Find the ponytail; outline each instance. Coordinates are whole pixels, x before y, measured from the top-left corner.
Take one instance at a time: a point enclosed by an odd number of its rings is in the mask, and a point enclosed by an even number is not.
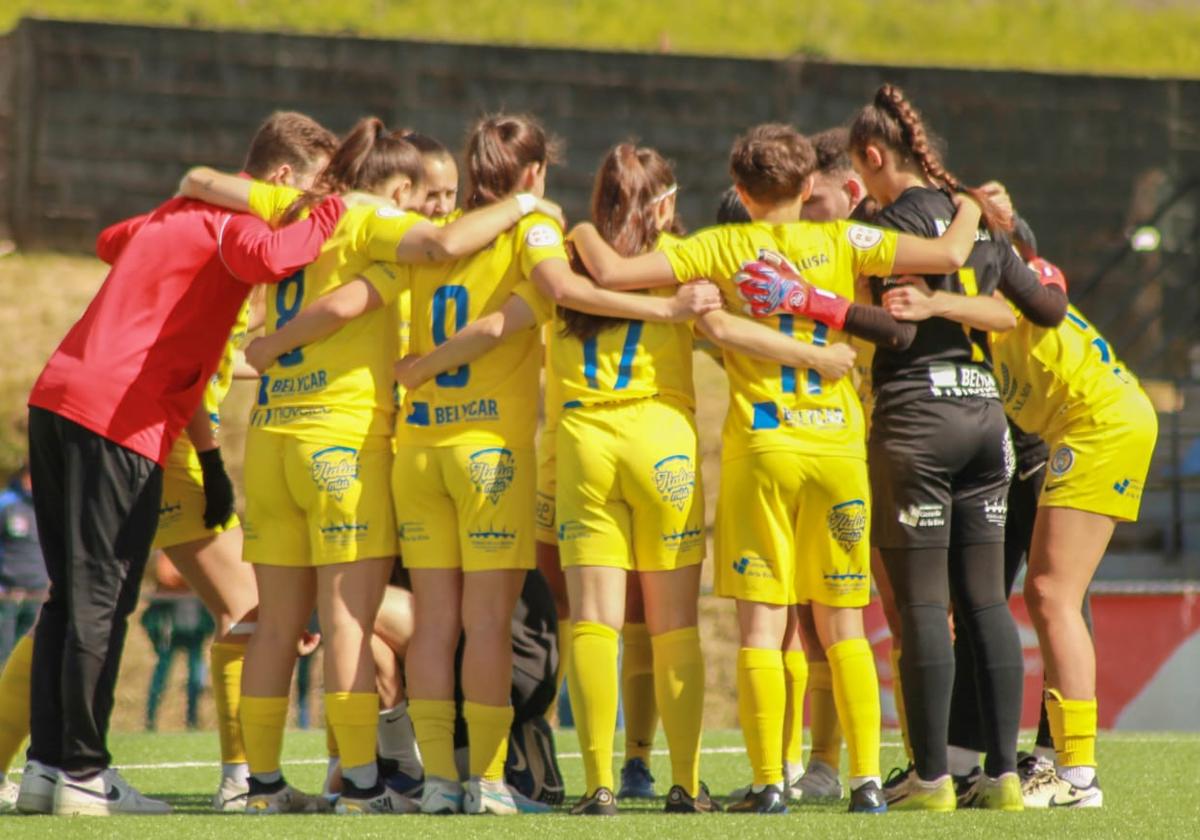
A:
[[[465,158],[467,173],[466,209],[472,209],[499,201],[515,191],[523,171],[528,165],[557,163],[559,159],[559,143],[556,138],[549,137],[535,118],[522,115],[497,114],[484,117],[478,121],[469,134]]]

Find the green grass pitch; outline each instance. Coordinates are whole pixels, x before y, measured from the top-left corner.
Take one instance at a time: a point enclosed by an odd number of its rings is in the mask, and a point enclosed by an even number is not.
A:
[[[1017,814],[965,811],[952,814],[895,813],[876,817],[844,814],[846,804],[793,806],[790,815],[774,817],[672,816],[661,814],[662,800],[624,807],[616,818],[580,818],[564,814],[510,818],[397,816],[351,818],[327,816],[251,817],[211,814],[208,803],[218,780],[215,735],[209,732],[167,735],[123,734],[112,737],[113,753],[128,779],[145,793],[169,799],[177,811],[170,817],[66,818],[5,816],[0,823],[4,837],[96,838],[255,838],[413,836],[423,838],[607,838],[687,838],[693,840],[788,836],[820,838],[944,838],[951,840],[986,838],[1194,838],[1200,835],[1200,789],[1191,773],[1200,761],[1200,734],[1102,734],[1099,747],[1100,777],[1105,793],[1105,808],[1094,811],[1033,811]],[[718,797],[746,781],[748,769],[737,731],[707,731],[701,774]],[[310,792],[318,789],[324,773],[324,734],[320,731],[287,733],[284,770],[290,782]],[[558,744],[570,798],[580,795],[582,787],[582,768],[573,731],[559,733]],[[666,755],[656,754],[652,765],[662,794],[670,784]],[[898,763],[901,753],[891,733],[885,736],[883,767]]]

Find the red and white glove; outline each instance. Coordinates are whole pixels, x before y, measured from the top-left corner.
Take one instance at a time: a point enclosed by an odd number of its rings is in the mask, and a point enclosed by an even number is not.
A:
[[[1057,286],[1065,295],[1067,292],[1067,282],[1065,276],[1059,267],[1040,257],[1036,257],[1027,263],[1028,267],[1036,273],[1043,286]]]
[[[826,324],[835,329],[843,329],[851,302],[833,293],[816,287],[804,280],[797,268],[783,256],[775,252],[764,249],[759,251],[759,259],[744,264],[733,279],[750,313],[759,318],[781,313],[800,315]]]

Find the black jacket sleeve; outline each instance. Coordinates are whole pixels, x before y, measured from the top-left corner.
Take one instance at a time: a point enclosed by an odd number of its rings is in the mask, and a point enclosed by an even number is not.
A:
[[[1012,249],[1007,247],[1001,249],[1001,269],[999,289],[1032,323],[1044,327],[1056,327],[1065,318],[1068,301],[1066,296],[1057,286],[1044,286],[1035,272],[1026,266]]]

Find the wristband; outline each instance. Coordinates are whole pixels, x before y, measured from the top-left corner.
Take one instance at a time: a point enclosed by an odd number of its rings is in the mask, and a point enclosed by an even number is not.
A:
[[[537,197],[530,193],[519,193],[515,195],[522,217],[529,215],[536,209],[538,201]]]

